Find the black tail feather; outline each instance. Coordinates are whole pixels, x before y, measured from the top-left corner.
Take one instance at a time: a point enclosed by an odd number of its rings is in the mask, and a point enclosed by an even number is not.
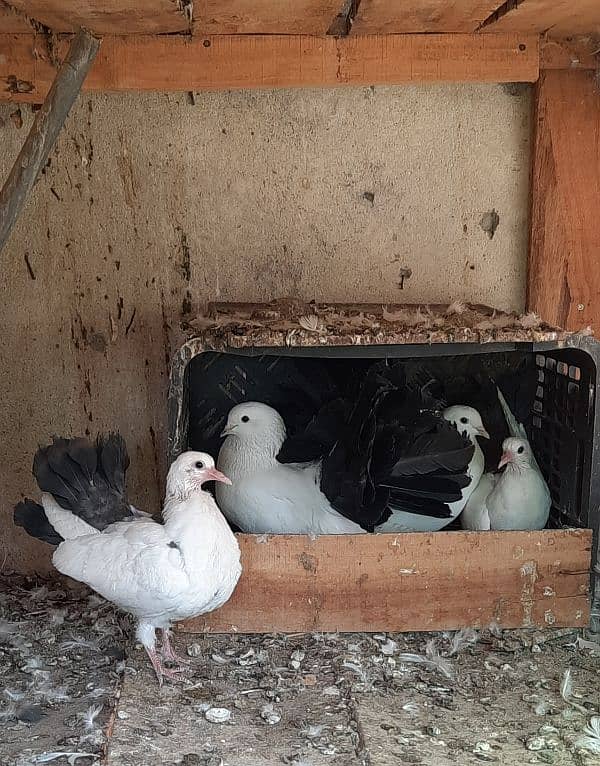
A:
[[[130,463],[125,441],[121,435],[117,433],[110,433],[106,436],[98,436],[97,443],[97,451],[105,478],[111,489],[120,494],[125,494],[125,475]]]
[[[15,524],[23,528],[31,536],[45,542],[55,546],[61,543],[63,539],[54,529],[49,522],[45,514],[43,507],[32,500],[27,498],[15,505],[13,516]]]
[[[131,513],[125,490],[125,476],[129,461],[125,442],[119,434],[109,434],[105,436],[99,436],[96,445],[81,437],[73,439],[55,438],[52,444],[37,451],[33,463],[33,472],[40,489],[52,495],[61,507],[72,512],[100,531],[110,524],[129,517]]]

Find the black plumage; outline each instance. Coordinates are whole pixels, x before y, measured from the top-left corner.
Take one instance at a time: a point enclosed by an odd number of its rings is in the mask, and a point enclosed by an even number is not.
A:
[[[474,453],[473,444],[437,413],[424,410],[418,391],[407,386],[404,371],[400,366],[381,362],[371,366],[361,385],[356,401],[339,399],[323,406],[306,427],[305,431],[286,440],[278,458],[282,462],[322,461],[320,488],[337,511],[369,530],[386,521],[396,506],[419,513],[441,517],[450,516],[447,504],[461,499],[461,489],[469,483],[466,469]]]
[[[63,509],[70,511],[95,528],[101,530],[115,522],[130,518],[133,514],[126,496],[125,475],[130,462],[124,440],[118,433],[111,433],[105,436],[99,436],[95,444],[81,437],[72,439],[54,438],[52,444],[38,449],[33,460],[33,473],[40,491],[49,493]],[[62,538],[55,532],[46,517],[43,507],[32,501],[26,500],[15,507],[14,521],[32,536],[54,545],[60,543]]]
[[[26,499],[15,506],[13,516],[15,524],[23,528],[31,536],[51,545],[58,546],[64,539],[57,533],[49,522],[42,506],[27,497]]]

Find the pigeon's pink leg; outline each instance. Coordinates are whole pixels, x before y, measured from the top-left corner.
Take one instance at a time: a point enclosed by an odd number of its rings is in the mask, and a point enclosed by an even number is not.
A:
[[[163,679],[166,679],[174,681],[180,681],[181,677],[180,675],[182,671],[179,669],[170,669],[164,667],[155,649],[153,648],[144,647],[147,653],[158,680],[159,687],[162,687],[163,683]]]
[[[162,632],[163,637],[162,650],[162,655],[165,660],[173,663],[179,666],[187,666],[191,663],[186,659],[176,654],[170,640],[170,629],[163,629]]]

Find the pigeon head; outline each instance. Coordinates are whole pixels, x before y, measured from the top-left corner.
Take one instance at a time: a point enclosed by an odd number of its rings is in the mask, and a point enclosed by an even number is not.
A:
[[[187,492],[201,490],[203,484],[209,481],[216,481],[231,484],[230,480],[216,468],[213,458],[206,453],[191,451],[187,451],[178,456],[171,466],[167,476],[167,494],[171,494],[170,490],[177,490]]]
[[[254,402],[248,402],[234,406],[229,413],[226,424],[221,436],[235,439],[249,444],[253,444],[258,448],[267,448],[277,454],[286,436],[286,428],[283,420],[277,411],[271,407],[262,403]]]
[[[461,434],[465,432],[467,436],[473,443],[478,435],[488,439],[491,437],[485,428],[480,414],[475,408],[465,405],[456,405],[447,408],[442,412],[444,419],[452,423]]]
[[[513,466],[517,468],[527,467],[531,465],[533,456],[530,444],[526,439],[515,437],[510,437],[505,439],[502,445],[503,451],[498,467],[499,470],[504,466]]]

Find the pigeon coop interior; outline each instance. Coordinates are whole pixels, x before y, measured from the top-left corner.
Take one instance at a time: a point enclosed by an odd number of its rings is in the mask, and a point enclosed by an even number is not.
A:
[[[189,630],[238,631],[433,629],[485,624],[586,626],[590,617],[590,572],[596,557],[600,471],[596,394],[598,349],[590,338],[551,329],[600,328],[600,148],[600,99],[597,82],[600,23],[599,3],[546,0],[459,2],[304,0],[293,2],[150,0],[140,5],[123,0],[77,3],[70,0],[9,0],[0,4],[0,100],[43,105],[2,192],[0,203],[0,251],[23,206],[81,89],[98,92],[148,91],[194,93],[219,90],[455,83],[533,83],[533,101],[527,307],[548,323],[534,328],[489,326],[444,328],[443,313],[427,315],[442,320],[436,331],[385,320],[380,307],[347,308],[329,322],[325,306],[307,308],[315,327],[300,325],[298,316],[263,307],[219,307],[201,324],[188,324],[187,336],[173,355],[169,409],[170,457],[188,446],[206,447],[197,408],[207,391],[240,399],[248,392],[234,385],[236,360],[290,358],[301,364],[331,362],[341,374],[358,374],[371,359],[399,357],[438,359],[471,356],[492,364],[528,359],[536,390],[526,421],[530,437],[553,494],[551,528],[540,532],[441,533],[310,538],[241,536],[246,571],[232,601],[220,612],[184,626]],[[106,304],[97,307],[94,333],[85,334],[80,310],[89,300],[79,281],[63,313],[79,317],[71,329],[82,394],[116,343],[124,361],[158,340],[160,330],[135,335],[145,318],[162,315],[166,335],[182,314],[165,315],[164,295],[148,281],[124,331],[110,314],[109,341],[95,330],[107,320]],[[39,284],[26,252],[25,300]],[[83,214],[89,229],[101,228],[92,198]],[[144,272],[141,240],[124,243],[139,259],[135,270]],[[128,187],[133,208],[136,188],[159,183],[142,176]],[[73,270],[86,277],[86,268],[73,248],[74,259],[61,275]],[[94,151],[94,171],[117,176]],[[155,374],[163,348],[138,376]],[[103,261],[94,251],[89,280],[93,281]],[[38,199],[51,191],[60,205],[60,194],[38,182]],[[43,228],[50,241],[54,213],[48,213]],[[115,207],[115,218],[131,218],[130,212]],[[28,244],[14,257],[21,269]],[[37,358],[28,378],[40,380]],[[72,166],[91,163],[90,159],[77,155]],[[48,375],[55,398],[57,373]],[[194,297],[185,284],[184,307]],[[65,161],[63,155],[52,158],[53,168]],[[143,406],[130,419],[146,417]],[[180,269],[189,282],[189,262]],[[233,374],[221,376],[226,361]],[[145,209],[146,225],[155,213]],[[124,418],[113,427],[129,428]],[[173,245],[160,241],[165,254]],[[120,397],[110,393],[108,407]],[[47,395],[35,394],[45,407]],[[93,177],[88,167],[83,186]]]
[[[310,397],[310,381],[331,375],[339,380],[360,378],[372,362],[382,359],[420,361],[440,376],[467,366],[526,389],[527,411],[519,413],[552,493],[552,508],[549,528],[538,532],[463,532],[458,525],[436,532],[326,536],[241,535],[245,571],[234,597],[222,610],[187,624],[186,629],[247,632],[451,629],[497,623],[504,626],[541,625],[587,625],[589,618],[590,551],[592,543],[590,528],[597,530],[600,481],[597,466],[596,379],[600,345],[585,335],[562,332],[541,324],[533,329],[522,326],[517,318],[499,315],[482,308],[472,308],[448,317],[445,308],[404,307],[291,305],[267,306],[217,305],[190,330],[173,363],[169,409],[171,457],[188,448],[218,453],[221,434],[229,407],[244,401],[264,401],[282,413],[289,433],[302,426],[302,396]],[[467,403],[459,392],[450,404]],[[499,454],[491,455],[491,469],[498,463]],[[496,435],[500,444],[507,433]],[[402,318],[414,317],[408,326]]]

